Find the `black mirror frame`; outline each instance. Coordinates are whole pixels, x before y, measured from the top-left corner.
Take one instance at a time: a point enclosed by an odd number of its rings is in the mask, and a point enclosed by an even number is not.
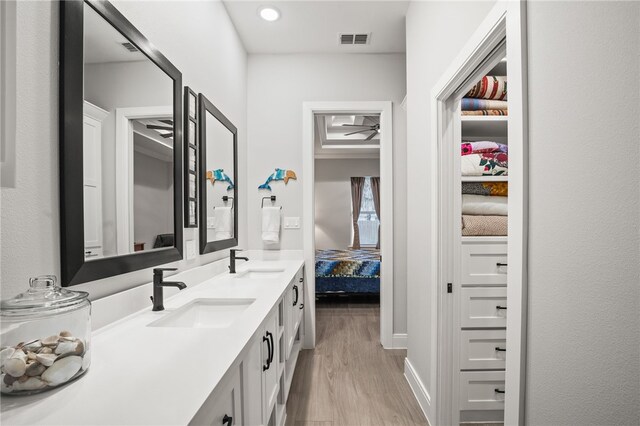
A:
[[[234,247],[238,245],[238,166],[237,143],[237,129],[226,116],[219,111],[201,92],[198,97],[199,109],[199,145],[198,149],[200,178],[198,183],[199,187],[199,212],[200,216],[199,220],[200,226],[199,228],[200,254],[210,253],[224,249]],[[207,112],[211,114],[233,134],[233,155],[234,171],[233,175],[234,188],[233,192],[234,202],[233,208],[234,214],[234,233],[233,238],[223,240],[207,242],[207,205],[206,182],[206,116]]]
[[[183,203],[182,96],[182,73],[107,0],[74,0],[60,2],[60,57],[59,112],[60,218],[61,246],[61,282],[63,286],[69,286],[122,274],[183,259]],[[130,41],[173,80],[174,144],[174,247],[86,261],[84,255],[83,138],[83,49],[84,45],[83,20],[85,4],[92,8]]]

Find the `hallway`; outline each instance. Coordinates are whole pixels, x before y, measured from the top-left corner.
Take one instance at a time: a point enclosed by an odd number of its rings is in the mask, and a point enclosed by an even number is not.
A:
[[[289,397],[287,409],[287,425],[428,425],[403,375],[406,350],[383,350],[379,342],[379,305],[368,303],[348,303],[316,302],[317,337],[316,348],[312,350],[303,350],[300,354]]]

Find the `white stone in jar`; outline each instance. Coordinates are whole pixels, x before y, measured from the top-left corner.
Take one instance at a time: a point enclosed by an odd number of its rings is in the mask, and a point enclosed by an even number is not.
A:
[[[82,357],[78,356],[70,356],[58,360],[42,374],[41,378],[51,386],[56,386],[66,382],[72,378],[80,369],[82,365]]]

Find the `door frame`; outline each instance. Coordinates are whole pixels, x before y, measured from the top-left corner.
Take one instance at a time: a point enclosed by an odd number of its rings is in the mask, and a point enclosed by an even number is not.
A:
[[[434,206],[431,224],[432,234],[438,236],[432,243],[434,257],[431,261],[431,280],[436,286],[437,297],[432,300],[431,308],[436,312],[436,324],[431,324],[437,340],[432,350],[431,375],[436,378],[435,425],[453,424],[458,401],[453,395],[455,375],[453,370],[456,344],[453,340],[452,325],[456,323],[453,314],[455,310],[453,300],[447,292],[447,282],[451,282],[452,257],[440,254],[450,252],[450,244],[446,240],[448,233],[446,227],[451,211],[443,202],[447,200],[446,185],[441,177],[450,172],[451,162],[445,160],[451,151],[446,151],[455,141],[455,126],[452,125],[457,113],[451,100],[468,81],[468,77],[481,71],[485,59],[507,38],[506,50],[509,81],[509,101],[508,136],[510,143],[509,162],[512,167],[509,172],[508,268],[507,285],[507,299],[509,303],[509,314],[507,318],[507,340],[510,346],[506,356],[506,371],[504,424],[509,425],[524,424],[524,409],[526,353],[528,211],[528,164],[526,12],[526,1],[502,1],[497,3],[431,92],[432,127],[431,162],[429,166],[433,171],[431,205]],[[459,282],[453,282],[453,295],[460,291]]]
[[[173,106],[166,106],[134,107],[115,108],[115,177],[116,183],[115,187],[116,203],[116,247],[118,255],[130,254],[133,248],[134,232],[134,202],[133,198],[134,186],[134,156],[133,127],[130,120],[147,119],[161,117],[173,118]]]
[[[392,101],[357,101],[355,102],[303,102],[302,110],[303,116],[303,169],[302,173],[303,195],[303,246],[305,265],[305,281],[309,290],[305,292],[305,306],[310,308],[305,310],[305,335],[304,348],[311,348],[315,347],[315,266],[315,233],[315,182],[314,117],[315,113],[350,113],[354,112],[380,114],[380,181],[381,202],[380,255],[384,262],[380,274],[380,337],[382,346],[387,349],[393,347],[393,264],[393,151]]]

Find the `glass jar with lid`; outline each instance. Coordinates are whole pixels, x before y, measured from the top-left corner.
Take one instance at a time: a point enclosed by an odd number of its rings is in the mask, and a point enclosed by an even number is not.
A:
[[[0,303],[0,368],[1,372],[0,389],[3,394],[16,395],[30,394],[44,391],[57,387],[77,378],[86,372],[90,364],[91,306],[86,292],[68,290],[59,287],[55,276],[47,275],[29,279],[30,289],[12,299],[4,300]]]

